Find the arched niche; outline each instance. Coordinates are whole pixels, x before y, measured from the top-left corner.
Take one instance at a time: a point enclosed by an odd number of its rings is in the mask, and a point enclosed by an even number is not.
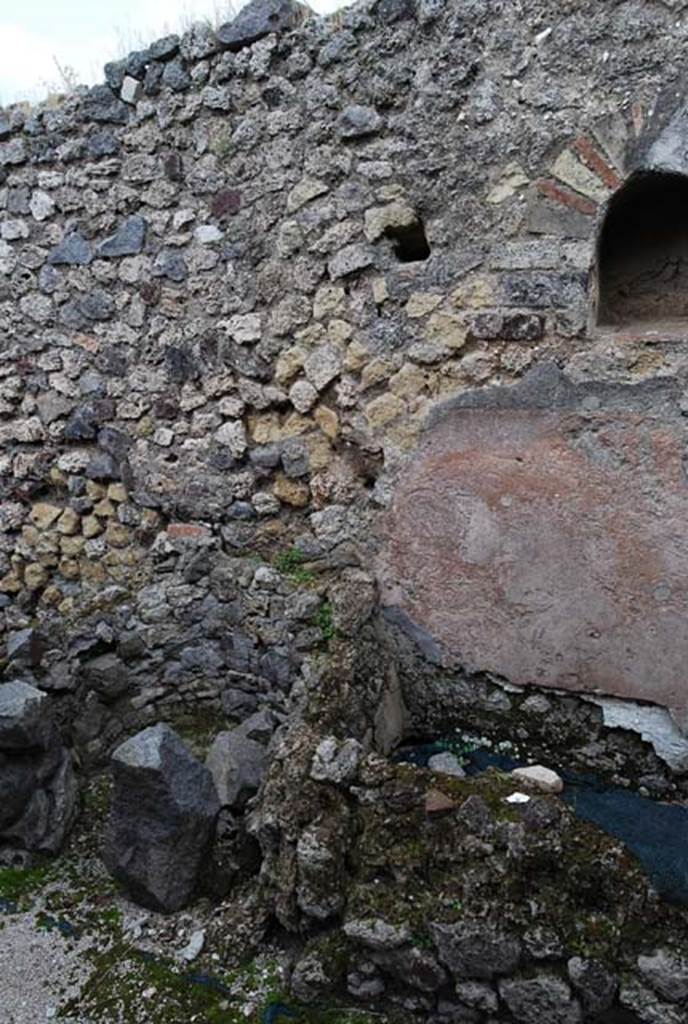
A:
[[[688,178],[680,174],[649,171],[633,175],[610,201],[601,231],[598,253],[598,285],[597,324],[603,326],[648,328],[652,323],[671,324],[688,320]]]

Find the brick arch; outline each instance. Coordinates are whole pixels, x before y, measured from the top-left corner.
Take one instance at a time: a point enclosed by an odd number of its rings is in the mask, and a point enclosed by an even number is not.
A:
[[[666,128],[655,135],[656,126],[647,123],[637,103],[633,108],[631,125],[618,118],[613,139],[602,129],[579,135],[560,150],[549,167],[550,174],[530,183],[528,232],[584,240],[589,244],[589,330],[622,331],[628,337],[660,334],[668,340],[684,335],[688,318],[688,302],[681,297],[688,292],[688,211],[684,222],[681,210],[688,210],[688,166],[677,166]],[[617,255],[628,264],[627,280],[622,266],[614,281],[608,263],[611,248],[613,256],[615,234]],[[610,300],[610,281],[628,292],[628,301]],[[626,232],[618,229],[623,217],[630,217],[632,224]],[[682,261],[684,250],[686,267],[684,276]],[[637,258],[637,266],[633,266],[633,251]]]

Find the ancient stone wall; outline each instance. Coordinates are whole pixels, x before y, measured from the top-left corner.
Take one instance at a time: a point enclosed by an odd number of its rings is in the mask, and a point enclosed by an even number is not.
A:
[[[355,633],[374,606],[377,584],[389,613],[443,665],[462,663],[515,681],[658,701],[685,723],[681,624],[686,602],[681,417],[687,360],[681,328],[646,322],[639,331],[596,326],[596,244],[607,203],[636,169],[687,170],[679,70],[688,35],[683,3],[631,0],[621,3],[382,0],[360,3],[326,20],[276,0],[269,20],[255,10],[217,33],[199,26],[106,68],[107,83],[33,110],[17,106],[0,113],[0,625],[5,669],[53,693],[82,756],[96,758],[136,725],[205,701],[239,719],[263,703],[279,711],[306,655],[325,651],[332,632]],[[542,363],[555,364],[580,404],[547,428],[548,410],[534,397],[518,436],[500,397],[478,401],[472,393],[507,387]],[[456,398],[472,413],[457,427],[433,410]],[[512,511],[481,516],[486,491]],[[589,565],[600,565],[593,615],[588,599]],[[439,467],[435,430],[453,456]],[[466,472],[456,470],[456,449],[471,453]],[[661,396],[645,382],[662,377]]]

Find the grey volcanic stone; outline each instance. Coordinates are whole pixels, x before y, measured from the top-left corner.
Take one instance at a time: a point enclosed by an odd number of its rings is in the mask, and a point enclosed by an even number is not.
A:
[[[342,928],[348,939],[370,950],[378,952],[385,952],[410,944],[412,940],[412,934],[407,926],[403,925],[399,926],[392,925],[381,918],[351,919]]]
[[[445,751],[429,757],[428,766],[431,770],[460,778],[464,778],[466,774],[457,757],[449,751]]]
[[[91,120],[101,123],[126,124],[129,116],[129,110],[126,104],[114,95],[112,90],[106,85],[94,86],[83,100],[82,115],[85,121]],[[112,80],[116,81],[121,71],[123,80],[124,68],[118,66],[111,71]]]
[[[208,753],[206,765],[212,775],[220,801],[223,806],[241,806],[258,790],[264,774],[267,763],[267,756],[265,748],[262,744],[247,737],[239,726],[237,729],[220,733],[215,739]]]
[[[620,990],[619,999],[621,1006],[633,1011],[642,1024],[685,1024],[685,1013],[684,1009],[659,1000],[655,991],[638,983],[634,978],[623,982]]]
[[[16,665],[35,667],[40,664],[46,645],[44,637],[36,630],[31,627],[11,632],[7,641],[7,653],[8,661]]]
[[[612,1006],[618,985],[616,978],[598,962],[575,957],[569,960],[567,965],[569,977],[574,988],[580,997],[586,1011],[595,1014],[600,1014]]]
[[[84,678],[88,686],[94,690],[107,702],[114,700],[121,696],[130,688],[131,684],[129,673],[125,665],[116,654],[109,652],[98,657],[86,663],[83,667]]]
[[[643,978],[662,998],[671,1002],[680,1002],[688,998],[688,961],[668,950],[661,949],[648,956],[639,956],[637,962],[639,971]]]
[[[499,992],[515,1019],[523,1024],[561,1024],[581,1024],[583,1017],[579,1003],[572,998],[569,986],[556,975],[544,974],[537,977],[528,979],[512,979],[499,982]]]
[[[425,992],[435,992],[447,982],[447,974],[430,952],[411,946],[371,954],[371,959],[386,972],[405,984]]]
[[[103,71],[106,82],[114,92],[119,92],[123,82],[126,71],[126,59],[110,62],[104,65]]]
[[[314,755],[311,768],[311,776],[315,781],[326,782],[336,785],[350,784],[355,777],[357,772],[363,749],[356,739],[350,738],[340,741],[335,736],[330,736],[323,739],[318,746]]]
[[[488,923],[465,921],[460,921],[454,924],[431,923],[430,930],[437,948],[440,960],[457,979],[471,978],[489,980],[501,975],[508,975],[517,967],[521,953],[521,943],[515,938],[501,933]]]
[[[112,757],[114,788],[112,811],[104,851],[104,860],[112,875],[123,884],[134,900],[146,906],[165,912],[174,912],[189,902],[197,886],[200,868],[212,842],[219,805],[211,775],[204,766],[193,757],[176,733],[164,723],[142,731],[118,747]]]
[[[150,59],[160,61],[168,60],[178,52],[180,41],[179,36],[173,34],[162,38],[156,41],[149,46],[147,52]]]
[[[297,21],[302,6],[287,0],[252,0],[239,13],[233,21],[221,26],[217,32],[217,38],[223,47],[236,52],[271,33],[289,30]]]
[[[339,118],[339,134],[344,139],[350,139],[362,137],[376,133],[382,126],[382,119],[375,109],[371,107],[353,104],[345,108]]]
[[[244,721],[237,728],[240,733],[250,739],[264,746],[268,744],[278,724],[278,720],[274,714],[268,709],[263,709],[251,715],[251,716]]]
[[[0,832],[0,848],[8,845],[37,853],[58,854],[74,822],[78,807],[78,790],[71,757],[66,749],[58,747],[58,765],[50,777],[33,791],[19,818]],[[53,760],[46,755],[43,760]]]
[[[414,5],[413,0],[379,0],[375,7],[375,13],[381,22],[390,24],[414,16]]]
[[[17,680],[0,685],[0,850],[10,848],[46,853],[57,853],[73,823],[77,808],[77,786],[70,755],[61,745],[58,732],[51,716],[49,699],[42,692],[22,681]]]
[[[156,258],[152,272],[154,277],[164,277],[176,283],[181,283],[188,277],[188,269],[184,258],[175,252],[163,251]]]
[[[332,280],[347,276],[371,266],[374,262],[375,255],[372,249],[366,245],[357,243],[345,247],[334,255],[328,264],[328,270]]]
[[[200,22],[190,26],[181,38],[179,46],[182,58],[190,62],[196,62],[212,55],[219,49],[217,38],[210,25]]]
[[[105,452],[98,452],[93,456],[89,462],[85,472],[86,476],[90,479],[99,481],[106,480],[116,480],[120,479],[121,475],[119,467],[113,456]]]
[[[61,242],[53,249],[48,258],[48,263],[55,265],[63,264],[68,265],[88,265],[92,259],[92,253],[90,244],[77,232],[72,232],[63,238]]]
[[[118,229],[115,233],[106,239],[97,247],[96,256],[103,258],[112,258],[138,254],[142,251],[145,241],[147,222],[145,218],[140,216],[132,216],[127,219]]]
[[[176,58],[164,65],[164,70],[162,76],[162,83],[167,86],[175,92],[180,92],[186,90],[191,84],[191,78],[180,59]]]
[[[36,772],[30,759],[12,757],[0,751],[0,831],[10,825],[19,818],[32,796],[37,784]]]
[[[103,321],[111,318],[115,311],[115,302],[111,295],[98,287],[87,294],[79,303],[79,308],[83,315],[90,320],[99,321]]]
[[[49,715],[46,695],[34,687],[20,680],[0,684],[0,750],[16,751],[31,748],[46,749],[54,740],[54,725]]]

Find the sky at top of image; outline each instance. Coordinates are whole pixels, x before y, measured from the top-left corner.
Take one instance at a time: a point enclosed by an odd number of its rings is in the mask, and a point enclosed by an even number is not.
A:
[[[230,0],[96,0],[4,0],[0,0],[0,106],[24,100],[39,101],[49,92],[63,90],[60,67],[74,73],[79,83],[92,84],[103,81],[102,68],[107,61],[119,58],[165,35],[179,30],[198,20],[226,21],[232,19]],[[310,6],[320,14],[326,14],[346,4],[347,0],[310,0]],[[234,0],[234,10],[243,6],[242,0]]]

